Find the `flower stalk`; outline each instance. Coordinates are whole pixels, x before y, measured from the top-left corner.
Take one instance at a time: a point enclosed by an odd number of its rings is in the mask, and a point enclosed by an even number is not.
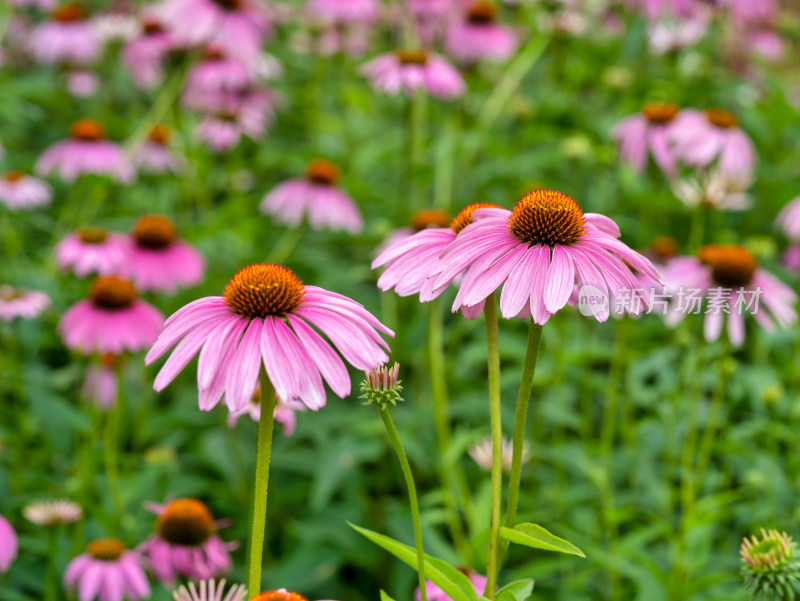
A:
[[[491,507],[487,570],[487,580],[484,596],[494,601],[496,592],[499,567],[499,536],[502,495],[502,428],[500,378],[499,333],[496,299],[493,291],[486,300],[484,312],[487,341],[489,393],[492,446],[491,493]]]

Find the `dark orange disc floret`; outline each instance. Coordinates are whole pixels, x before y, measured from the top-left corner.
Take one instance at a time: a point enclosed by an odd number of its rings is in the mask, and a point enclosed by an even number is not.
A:
[[[61,22],[71,22],[83,20],[86,18],[86,11],[79,3],[67,3],[57,7],[51,14],[52,19]]]
[[[471,4],[467,13],[467,19],[470,23],[477,24],[488,24],[493,22],[496,20],[497,12],[497,7],[493,2],[485,1],[478,1]]]
[[[172,501],[158,517],[157,528],[159,536],[171,544],[185,546],[200,546],[215,533],[215,525],[213,517],[207,506],[199,500],[185,498]]]
[[[523,197],[514,208],[508,222],[509,232],[523,242],[550,246],[559,245],[572,245],[582,237],[586,228],[582,210],[575,200],[560,192],[552,190],[535,190]]]
[[[306,169],[306,178],[315,183],[325,185],[334,185],[338,182],[340,175],[340,170],[336,164],[325,159],[317,158],[310,162]]]
[[[737,126],[739,122],[737,117],[732,112],[717,108],[710,108],[705,111],[708,121],[715,126],[724,129],[731,129]]]
[[[307,601],[306,598],[299,594],[281,589],[279,590],[266,591],[250,599],[250,601]]]
[[[142,30],[145,35],[154,35],[162,33],[166,30],[163,25],[159,20],[149,16],[145,16],[142,20],[141,26]]]
[[[225,9],[230,10],[236,10],[241,8],[243,0],[213,0],[217,5]]]
[[[16,182],[22,179],[26,175],[21,171],[14,170],[6,172],[3,176],[4,180],[11,183]]]
[[[177,229],[172,221],[163,215],[152,214],[140,217],[133,226],[132,235],[137,245],[142,248],[157,250],[161,250],[167,248],[174,243],[178,236]]]
[[[702,247],[698,253],[700,261],[711,268],[713,281],[723,288],[740,288],[750,284],[758,266],[757,260],[750,251],[740,245],[730,244],[713,244]]]
[[[76,139],[90,141],[102,140],[107,135],[104,126],[95,120],[87,119],[81,119],[74,122],[70,128],[70,136]]]
[[[99,308],[113,310],[123,309],[131,306],[137,297],[136,291],[133,285],[127,280],[114,276],[103,276],[95,279],[90,288],[89,296],[94,305]]]
[[[125,547],[122,542],[116,539],[107,538],[105,539],[97,539],[88,543],[87,548],[88,554],[95,559],[106,561],[115,561],[119,559],[125,551]]]
[[[90,226],[86,226],[78,229],[77,235],[81,242],[88,244],[100,244],[106,241],[108,232],[104,228]]]
[[[461,210],[452,221],[449,226],[457,235],[459,233],[465,228],[472,223],[472,217],[475,211],[482,208],[504,208],[500,206],[492,203],[472,203]]]
[[[226,286],[223,295],[227,304],[233,312],[249,318],[264,318],[270,316],[282,316],[293,311],[301,304],[305,291],[302,281],[289,269],[281,265],[273,264],[253,264],[243,268],[234,275]]]
[[[401,65],[418,65],[423,66],[427,64],[428,60],[428,54],[425,50],[403,49],[399,49],[394,52],[397,59]]]
[[[425,209],[416,212],[412,217],[410,224],[411,228],[418,232],[428,228],[444,228],[449,226],[451,221],[450,215],[447,211],[435,209]]]
[[[679,245],[676,239],[669,236],[657,236],[652,240],[650,247],[651,252],[659,259],[664,260],[674,257],[679,253]]]
[[[677,115],[680,109],[676,104],[670,103],[651,103],[644,106],[641,111],[649,122],[653,124],[665,124],[671,122]]]
[[[162,146],[167,145],[171,137],[171,131],[170,127],[164,124],[155,124],[150,127],[148,134],[149,141]]]

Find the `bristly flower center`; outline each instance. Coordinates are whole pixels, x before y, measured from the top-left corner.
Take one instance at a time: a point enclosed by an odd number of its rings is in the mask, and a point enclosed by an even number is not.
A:
[[[307,599],[301,595],[297,593],[286,591],[284,588],[279,590],[273,590],[264,592],[251,598],[250,601],[307,601]]]
[[[142,32],[147,36],[156,35],[165,32],[165,29],[162,23],[156,19],[152,17],[144,17],[141,24]]]
[[[215,528],[213,516],[205,504],[195,499],[177,499],[169,504],[162,514],[158,515],[157,526],[158,534],[166,541],[171,544],[183,546],[200,546],[214,534]]]
[[[472,3],[469,8],[467,14],[467,21],[472,24],[484,25],[492,23],[496,20],[497,14],[497,7],[493,2],[485,1],[480,1]]]
[[[676,104],[670,103],[652,103],[644,106],[641,111],[650,124],[665,124],[674,120],[680,109]]]
[[[717,108],[712,108],[705,111],[707,119],[713,125],[722,129],[731,129],[737,127],[739,122],[737,117],[731,112]]]
[[[89,226],[78,228],[77,235],[81,242],[88,244],[103,244],[107,239],[108,232],[104,228]]]
[[[5,285],[0,285],[0,301],[4,301],[6,302],[14,300],[21,297],[23,294],[22,290],[17,289],[12,286],[3,284]]]
[[[104,126],[98,122],[90,119],[81,119],[74,122],[70,128],[70,136],[75,139],[87,141],[97,141],[105,138],[106,134]]]
[[[523,242],[548,246],[563,245],[567,246],[575,244],[584,235],[586,228],[583,211],[574,199],[560,192],[552,190],[535,190],[523,197],[514,208],[508,222],[509,232]]]
[[[484,208],[503,208],[497,204],[480,202],[468,205],[459,212],[449,225],[452,231],[458,234],[465,228],[472,223],[472,218],[475,211]]]
[[[752,571],[770,571],[788,563],[794,557],[794,546],[791,539],[787,533],[774,530],[767,530],[761,529],[762,537],[760,541],[755,535],[750,539],[744,538],[740,550],[741,557]]]
[[[306,178],[313,183],[330,186],[334,185],[339,181],[340,173],[338,166],[334,163],[325,159],[318,158],[311,161],[306,169]]]
[[[16,170],[6,172],[3,176],[3,179],[7,182],[14,183],[20,180],[25,176],[24,172]]]
[[[177,229],[171,220],[165,216],[152,214],[140,217],[136,222],[131,233],[138,247],[155,250],[162,250],[168,248],[174,243],[178,236]]]
[[[301,304],[305,291],[302,281],[289,269],[281,265],[273,264],[253,264],[243,268],[234,275],[226,286],[223,295],[226,303],[233,312],[249,318],[265,318],[269,316],[282,316],[293,311]]]
[[[416,212],[412,217],[410,224],[411,228],[416,232],[431,228],[445,228],[449,226],[451,219],[450,214],[444,210],[432,209],[425,209]]]
[[[125,547],[122,542],[116,539],[108,538],[94,540],[88,543],[87,548],[87,553],[95,559],[103,561],[115,561],[119,559],[125,551]]]
[[[399,49],[394,52],[400,65],[416,65],[423,66],[428,63],[428,54],[425,50],[403,49]]]
[[[750,251],[741,246],[733,244],[729,245],[721,245],[713,244],[702,247],[698,254],[700,261],[711,269],[713,281],[723,288],[740,288],[750,284],[758,266],[757,260]]]
[[[64,23],[72,22],[84,20],[86,17],[86,11],[80,4],[74,3],[67,3],[56,8],[51,14],[52,19]]]
[[[244,0],[213,0],[215,4],[226,10],[237,10],[241,8]]]
[[[171,130],[169,126],[162,124],[154,124],[150,129],[148,133],[148,140],[158,145],[165,146],[168,144],[171,137]]]
[[[90,287],[89,296],[93,304],[97,307],[102,309],[115,310],[123,309],[129,307],[133,304],[137,297],[136,291],[133,285],[127,280],[114,276],[105,276],[96,278]]]

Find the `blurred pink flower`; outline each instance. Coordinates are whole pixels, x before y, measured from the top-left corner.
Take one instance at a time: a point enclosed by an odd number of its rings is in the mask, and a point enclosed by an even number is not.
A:
[[[76,276],[81,277],[94,273],[101,275],[111,275],[119,272],[127,257],[124,242],[124,237],[117,233],[94,227],[84,227],[73,233],[69,234],[58,243],[54,250],[55,258],[59,268],[65,271],[71,270]]]
[[[140,291],[175,293],[179,286],[190,287],[200,283],[204,276],[205,262],[203,256],[192,246],[179,238],[177,229],[171,220],[161,215],[152,214],[140,217],[133,227],[130,237],[125,240],[126,259],[123,265],[122,271]]]
[[[56,0],[8,0],[10,5],[19,6],[32,6],[38,8],[42,10],[47,10],[51,8],[56,4]]]
[[[797,322],[797,314],[794,308],[797,298],[793,290],[763,269],[759,268],[755,257],[746,249],[737,245],[707,245],[701,249],[697,256],[685,256],[672,259],[661,271],[665,285],[674,297],[665,321],[673,327],[691,312],[687,292],[696,291],[707,301],[704,316],[704,335],[707,342],[718,340],[726,320],[729,339],[734,346],[741,346],[745,339],[745,314],[750,313],[758,324],[768,332],[775,331],[776,324],[784,329]]]
[[[660,17],[666,16],[683,17],[690,17],[698,7],[698,0],[625,0],[630,7],[640,10],[650,19],[654,20]]]
[[[38,208],[50,205],[52,197],[52,190],[48,184],[41,179],[16,171],[8,171],[0,177],[0,203],[4,204],[11,210]]]
[[[712,11],[704,6],[703,10],[699,10],[689,17],[685,18],[673,18],[665,17],[649,23],[647,27],[648,39],[651,50],[658,55],[687,48],[695,45],[706,35],[713,16]]]
[[[126,351],[135,353],[151,346],[158,336],[164,322],[163,315],[151,305],[139,299],[133,286],[129,281],[113,276],[104,276],[96,279],[90,287],[89,298],[72,305],[64,314],[58,326],[58,330],[68,348],[79,351],[86,355],[108,353],[119,355]]]
[[[163,79],[164,75],[162,63],[169,51],[176,47],[173,37],[167,30],[159,17],[153,14],[146,13],[142,18],[140,26],[140,33],[126,44],[122,51],[122,61],[130,71],[133,79],[138,87],[147,89],[158,85]]]
[[[800,242],[800,197],[796,197],[785,205],[781,210],[776,218],[776,224],[789,240],[796,242]]]
[[[149,598],[151,593],[150,586],[141,564],[142,560],[138,553],[125,549],[124,545],[116,539],[98,539],[90,542],[85,553],[74,558],[67,567],[64,578],[65,586],[69,589],[76,589],[81,601],[120,601],[123,597],[129,601],[136,601]]]
[[[717,166],[722,173],[739,176],[752,174],[756,161],[756,150],[750,137],[739,128],[737,117],[728,111],[714,108],[703,111],[684,109],[679,113],[670,129],[670,137],[676,157],[695,167],[706,167],[718,159]]]
[[[384,240],[374,251],[374,257],[378,257],[385,250],[420,231],[430,228],[448,228],[452,220],[450,215],[447,211],[435,209],[425,209],[415,212],[408,226],[399,228],[392,230]]]
[[[82,119],[73,123],[70,129],[70,138],[55,143],[48,147],[37,160],[35,168],[37,174],[44,176],[57,172],[64,181],[71,182],[83,174],[107,175],[123,182],[129,182],[134,178],[135,173],[129,161],[125,158],[121,147],[105,139],[105,128],[98,122],[87,119]]]
[[[102,45],[86,19],[86,13],[80,4],[67,3],[59,6],[53,12],[50,19],[38,25],[31,31],[28,43],[28,48],[37,62],[46,64],[65,63],[72,65],[87,65],[98,58],[102,49]]]
[[[375,89],[392,94],[403,92],[408,95],[412,95],[419,89],[423,89],[433,96],[446,99],[463,95],[467,86],[458,70],[437,54],[420,50],[398,50],[392,53],[383,54],[363,65],[362,74],[369,78]]]
[[[676,173],[676,159],[670,147],[670,135],[675,123],[675,119],[679,112],[678,106],[670,103],[656,103],[645,105],[640,112],[623,119],[615,128],[614,134],[620,145],[620,154],[622,159],[641,173],[646,168],[648,155],[652,156],[654,161],[665,175],[671,176]]]
[[[761,25],[747,30],[745,35],[748,41],[747,45],[750,49],[752,53],[768,61],[777,62],[783,58],[785,51],[785,46],[783,38],[777,29],[765,25]]]
[[[30,319],[39,315],[51,305],[50,298],[44,293],[39,291],[19,289],[3,283],[0,287],[0,320],[8,322],[12,321],[18,317],[26,319]]]
[[[295,413],[298,411],[305,411],[306,407],[302,402],[296,401],[284,401],[279,398],[277,404],[273,412],[273,419],[283,425],[283,434],[288,437],[295,431],[297,419]],[[247,403],[243,410],[236,412],[229,412],[226,424],[230,427],[234,427],[237,423],[240,417],[247,415],[258,424],[261,414],[260,389],[257,389],[253,396]]]
[[[170,172],[176,174],[186,169],[187,164],[186,157],[170,147],[169,143],[173,132],[168,126],[161,124],[152,125],[146,139],[135,151],[132,161],[139,171],[144,173],[157,174]]]
[[[722,0],[721,3],[729,8],[733,17],[740,23],[744,24],[763,23],[773,20],[777,15],[779,8],[778,3],[774,0]]]
[[[781,264],[789,271],[796,275],[800,272],[800,245],[796,244],[792,244],[781,254]]]
[[[380,16],[380,4],[375,0],[308,0],[305,9],[307,15],[314,20],[335,24],[346,24],[372,22]]]
[[[66,79],[66,86],[69,93],[73,96],[80,98],[84,98],[89,97],[95,94],[99,87],[99,79],[94,73],[84,70],[73,70],[68,71],[65,75]]]
[[[146,364],[151,364],[178,342],[178,345],[155,379],[154,390],[162,391],[199,351],[197,374],[200,410],[209,411],[218,403],[224,392],[226,405],[232,412],[244,409],[256,389],[262,367],[266,370],[279,398],[286,400],[300,400],[312,410],[319,410],[326,402],[322,376],[336,394],[342,398],[350,393],[350,378],[344,363],[334,349],[311,326],[316,327],[327,336],[348,362],[358,369],[370,370],[387,361],[388,345],[381,339],[379,332],[394,335],[361,305],[346,297],[314,286],[305,286],[290,269],[276,264],[253,264],[238,271],[226,286],[223,296],[202,298],[180,309],[167,320],[164,330],[145,358]]]
[[[314,159],[307,168],[305,177],[287,180],[277,186],[265,196],[260,205],[261,212],[271,215],[276,222],[293,227],[298,227],[305,216],[312,229],[344,230],[354,235],[363,229],[363,220],[356,204],[346,192],[337,186],[340,174],[337,166],[332,162],[322,159]]]
[[[0,573],[4,573],[8,571],[11,565],[17,556],[18,548],[18,538],[16,532],[8,521],[0,514]]]
[[[455,58],[464,61],[471,62],[481,60],[489,60],[500,61],[510,58],[516,51],[518,44],[517,36],[510,28],[497,22],[497,9],[494,3],[483,0],[479,0],[468,5],[464,16],[454,20],[446,31],[445,44],[446,51]]]
[[[225,55],[219,48],[207,48],[203,59],[194,65],[188,75],[186,85],[182,94],[182,101],[185,106],[194,110],[213,111],[222,110],[219,104],[220,94],[225,92],[234,93],[245,88],[254,82],[255,74],[253,66]]]
[[[138,548],[147,558],[147,566],[157,580],[170,585],[178,577],[195,580],[215,578],[231,570],[233,566],[230,551],[236,548],[238,544],[225,542],[215,533],[226,521],[215,521],[208,507],[199,500],[184,498],[163,504],[149,503],[147,507],[157,515],[156,533],[140,544]]]
[[[430,580],[427,580],[425,587],[428,601],[452,601],[446,593]],[[463,570],[468,577],[477,595],[482,595],[486,586],[487,578],[471,570]],[[414,601],[421,601],[421,592],[418,586],[414,594]]]
[[[119,383],[116,374],[111,366],[107,365],[105,360],[101,363],[87,366],[81,391],[82,398],[92,402],[96,407],[103,411],[107,411],[116,406],[119,395]],[[109,356],[114,360],[113,356]]]
[[[741,211],[749,209],[753,203],[752,197],[747,192],[752,183],[750,175],[746,173],[733,175],[724,173],[714,169],[711,172],[683,178],[671,182],[672,191],[679,200],[692,209],[705,205],[715,210],[726,211]]]

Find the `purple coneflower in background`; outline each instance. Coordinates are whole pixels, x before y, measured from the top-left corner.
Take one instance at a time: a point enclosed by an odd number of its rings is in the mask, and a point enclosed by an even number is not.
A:
[[[344,363],[331,345],[316,332],[314,326],[326,335],[349,363],[361,370],[371,370],[387,361],[386,346],[378,332],[394,335],[360,304],[344,296],[313,286],[305,286],[291,270],[281,265],[269,264],[253,264],[238,271],[226,286],[223,296],[201,298],[180,309],[167,320],[164,330],[145,358],[147,364],[152,363],[174,345],[178,345],[155,379],[154,390],[162,391],[199,351],[197,374],[200,410],[213,409],[224,393],[227,407],[235,412],[243,410],[255,391],[263,364],[279,399],[299,400],[314,411],[326,404],[323,378],[341,399],[350,393],[351,382]]]
[[[11,565],[17,556],[18,548],[18,539],[16,533],[10,523],[0,514],[0,573],[4,573],[8,571]]]
[[[773,20],[779,11],[778,3],[774,0],[722,0],[721,4],[728,7],[731,13],[736,20],[743,24],[764,23]]]
[[[63,63],[73,65],[85,65],[94,61],[100,54],[102,46],[86,17],[86,13],[81,5],[74,3],[66,3],[57,7],[50,16],[50,19],[38,25],[31,31],[28,46],[31,53],[37,62],[47,64]]]
[[[182,101],[185,106],[194,110],[211,111],[220,110],[219,102],[215,102],[216,97],[222,93],[234,93],[250,85],[255,79],[255,70],[253,65],[226,55],[220,47],[208,46],[204,51],[202,60],[194,65],[188,75],[186,85],[182,94]]]
[[[683,17],[690,17],[698,9],[698,4],[697,0],[626,0],[627,4],[633,8],[641,10],[650,19],[654,20],[660,17],[666,16]]]
[[[196,580],[214,578],[231,570],[233,566],[230,551],[238,546],[236,543],[225,543],[216,533],[218,528],[226,523],[222,521],[215,521],[208,507],[198,499],[182,498],[163,504],[148,503],[149,508],[157,515],[156,533],[139,546],[139,550],[146,556],[148,568],[158,580],[164,583],[173,583],[177,576]]]
[[[469,4],[463,17],[454,21],[447,29],[445,40],[445,47],[448,53],[457,59],[469,62],[484,60],[502,61],[511,57],[517,49],[518,43],[516,34],[508,27],[497,22],[497,7],[493,2],[479,0]]]
[[[800,272],[800,197],[797,197],[785,205],[776,218],[776,224],[778,227],[790,241],[790,245],[783,254],[781,258],[782,264],[789,270],[795,273]]]
[[[426,580],[426,592],[428,601],[450,601],[450,597],[446,593],[430,580]],[[486,576],[477,573],[471,570],[464,570],[477,595],[482,595],[485,589],[487,580]],[[418,586],[414,594],[415,601],[421,601],[421,592]]]
[[[142,560],[138,553],[126,549],[121,541],[114,539],[98,539],[90,542],[85,553],[74,558],[67,567],[64,578],[66,588],[77,590],[80,601],[119,601],[123,598],[132,601],[149,598],[151,593],[150,586],[141,564]]]
[[[423,209],[413,214],[408,226],[394,229],[374,251],[374,257],[378,257],[385,250],[420,231],[430,228],[444,228],[449,227],[452,219],[450,215],[447,211],[435,209]]]
[[[105,128],[95,120],[82,119],[73,123],[70,128],[70,138],[55,143],[48,147],[37,160],[35,168],[37,174],[45,176],[56,171],[64,181],[71,182],[83,174],[107,175],[123,182],[131,181],[135,174],[132,167],[124,156],[121,147],[105,139],[106,133]]]
[[[645,105],[640,112],[623,119],[615,128],[614,134],[620,145],[620,154],[622,159],[641,173],[647,166],[648,155],[652,156],[653,160],[664,173],[669,176],[676,175],[676,159],[670,145],[670,133],[674,125],[676,117],[679,113],[679,106],[669,103],[655,103]]]
[[[39,501],[28,504],[23,509],[23,515],[29,521],[37,525],[50,527],[55,526],[73,523],[83,518],[83,510],[80,505],[72,501],[65,499],[54,499],[56,500]]]
[[[95,279],[90,288],[89,298],[76,303],[65,312],[58,326],[58,330],[62,337],[66,346],[87,355],[94,353],[105,353],[120,354],[125,351],[137,352],[153,345],[164,322],[163,315],[151,305],[137,297],[136,290],[129,281],[115,276],[104,276]]]
[[[133,157],[133,162],[140,172],[154,174],[169,173],[179,173],[186,168],[187,162],[185,157],[171,148],[170,143],[172,132],[169,126],[162,124],[156,124],[150,127],[146,139],[136,151]]]
[[[575,201],[563,193],[551,190],[535,190],[522,198],[512,210],[489,208],[478,209],[473,215],[473,220],[440,255],[440,261],[421,296],[421,301],[430,300],[442,292],[455,276],[467,269],[453,305],[453,311],[478,305],[503,284],[500,306],[503,318],[530,315],[536,324],[543,325],[570,300],[575,287],[588,285],[608,298],[626,289],[641,302],[629,308],[632,314],[638,314],[646,304],[640,293],[641,281],[634,276],[632,268],[657,283],[659,276],[650,261],[618,240],[621,232],[610,218],[597,214],[585,214]],[[592,315],[601,323],[609,317],[609,306]]]
[[[0,203],[5,204],[10,210],[29,209],[43,207],[50,204],[52,197],[52,190],[48,184],[40,179],[23,173],[19,171],[10,171],[0,176]]]
[[[71,95],[77,98],[87,98],[93,96],[99,88],[100,82],[96,74],[88,70],[76,69],[70,69],[65,73],[66,89]]]
[[[119,381],[113,367],[119,359],[115,355],[105,354],[101,359],[101,363],[87,366],[81,390],[82,397],[91,402],[102,411],[108,411],[116,406],[119,396]]]
[[[202,255],[192,246],[179,238],[177,229],[172,221],[165,216],[152,214],[140,217],[136,222],[126,243],[126,259],[122,270],[131,280],[138,290],[174,293],[179,286],[189,287],[200,283],[204,276],[205,262]]]
[[[283,425],[283,434],[288,437],[294,432],[297,420],[295,413],[299,411],[305,411],[306,407],[302,402],[294,400],[290,401],[284,401],[277,398],[277,403],[273,412],[273,419]],[[227,421],[228,427],[234,427],[241,416],[247,415],[254,421],[258,423],[261,415],[261,396],[259,387],[248,402],[244,409],[238,412],[230,412]]]
[[[39,315],[50,306],[51,302],[50,298],[43,292],[32,290],[27,290],[16,288],[6,284],[0,285],[0,320],[8,322],[12,321],[18,317],[26,319],[30,319]]]
[[[305,10],[309,17],[326,23],[335,24],[367,23],[376,20],[380,14],[380,4],[375,0],[308,0]]]
[[[237,146],[243,135],[248,137],[255,141],[260,140],[266,132],[266,125],[271,117],[258,110],[251,110],[247,108],[237,110],[220,112],[204,116],[195,128],[194,133],[197,140],[203,142],[214,152],[225,152]]]
[[[401,92],[411,96],[420,88],[435,97],[447,99],[462,95],[466,90],[466,85],[459,71],[439,55],[428,51],[400,49],[394,52],[381,55],[362,66],[361,72],[369,78],[373,87],[382,92],[393,94]]]
[[[271,215],[276,222],[292,227],[297,227],[305,217],[312,229],[320,229],[343,230],[355,235],[363,229],[363,220],[355,202],[346,192],[337,186],[340,176],[338,165],[323,159],[315,159],[307,167],[305,177],[292,179],[278,185],[263,198],[260,207],[261,212]]]
[[[147,89],[156,86],[163,80],[164,74],[162,66],[163,61],[169,51],[176,47],[176,43],[158,15],[147,13],[141,17],[140,32],[124,46],[121,56],[123,62],[130,71],[135,84],[139,87]]]
[[[62,271],[71,271],[78,277],[84,277],[93,273],[100,275],[110,275],[119,273],[126,260],[126,250],[124,242],[124,236],[115,232],[110,232],[102,228],[94,227],[84,227],[74,232],[69,234],[58,243],[54,250],[56,262]]]

